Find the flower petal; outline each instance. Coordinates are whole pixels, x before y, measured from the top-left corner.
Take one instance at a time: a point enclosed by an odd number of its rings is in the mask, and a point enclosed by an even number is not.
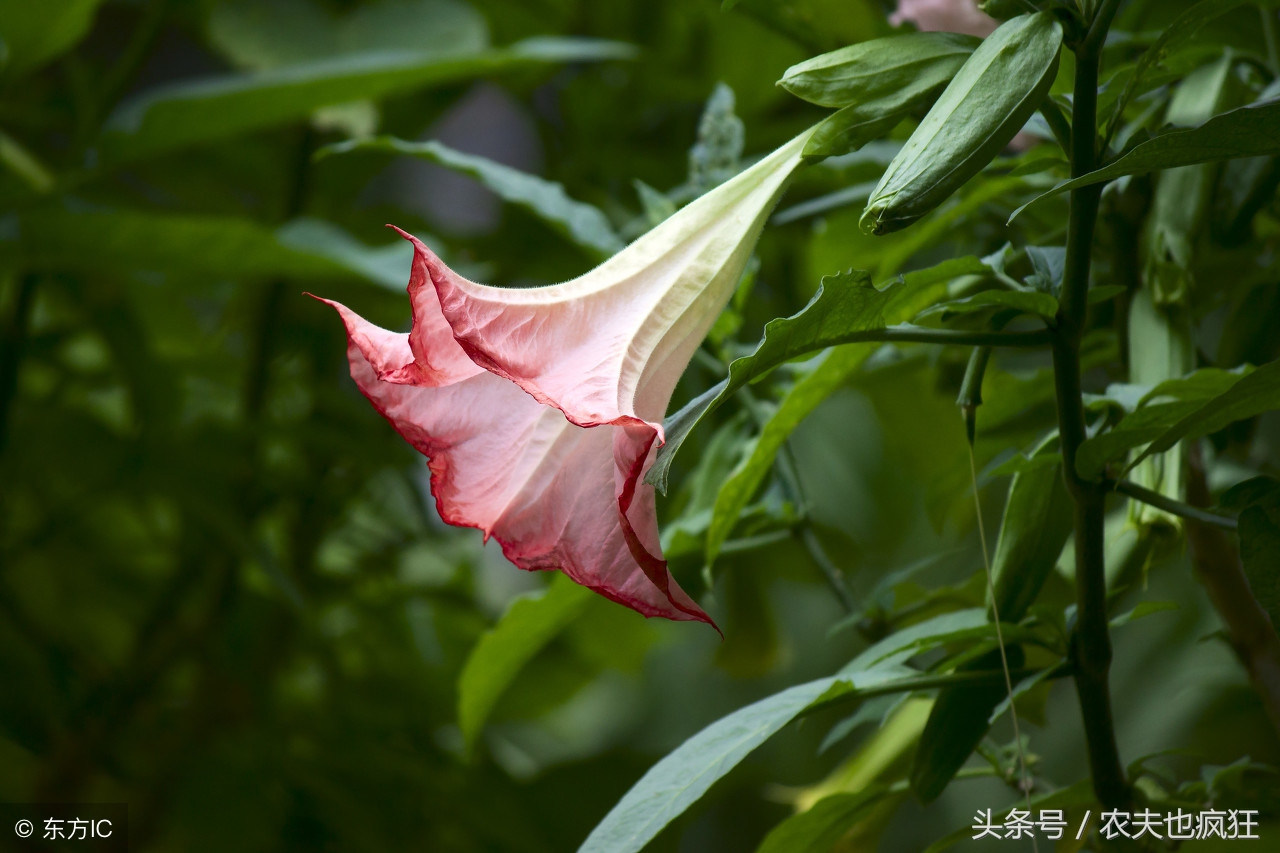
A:
[[[799,161],[808,132],[788,143],[739,175],[697,199],[607,261],[577,279],[547,287],[516,289],[488,287],[461,278],[415,239],[415,247],[424,258],[443,313],[459,343],[477,364],[520,385],[537,399],[561,409],[571,421],[583,425],[647,422],[659,437],[666,405],[686,364],[736,287],[767,215]]]
[[[342,305],[323,299],[338,311],[348,329],[350,373],[363,393],[409,443],[429,458],[433,494],[442,518],[453,525],[476,527],[499,540],[506,557],[522,569],[561,569],[577,582],[643,614],[681,620],[712,621],[675,583],[663,562],[650,557],[658,539],[652,503],[634,502],[627,513],[619,504],[615,442],[633,443],[619,427],[587,429],[570,423],[559,410],[544,405],[507,380],[476,367],[458,347],[442,318],[429,312],[429,299],[415,301],[414,328],[408,335],[393,333],[370,324]],[[410,290],[424,286],[425,273],[416,260]],[[633,554],[634,543],[642,543],[640,560]]]

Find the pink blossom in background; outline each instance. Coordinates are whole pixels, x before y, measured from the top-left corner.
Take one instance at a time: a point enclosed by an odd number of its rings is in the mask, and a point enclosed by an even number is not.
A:
[[[347,328],[351,375],[363,393],[408,442],[429,458],[432,491],[445,522],[475,528],[497,539],[508,559],[524,570],[559,569],[580,583],[647,616],[712,622],[708,616],[674,581],[660,552],[654,490],[642,480],[663,440],[662,421],[672,392],[690,358],[734,291],[767,216],[799,162],[807,133],[682,209],[594,270],[563,284],[527,289],[496,288],[471,282],[451,271],[425,244],[402,232],[416,250],[408,289],[414,322],[406,335],[380,329],[332,301]]]
[[[891,24],[898,26],[910,22],[923,31],[943,31],[967,34],[982,37],[989,35],[998,26],[998,22],[978,9],[975,0],[899,0],[896,12],[889,19]]]

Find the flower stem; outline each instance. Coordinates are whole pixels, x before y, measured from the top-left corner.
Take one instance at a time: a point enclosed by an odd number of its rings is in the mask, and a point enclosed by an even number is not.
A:
[[[1083,479],[1076,471],[1075,456],[1085,437],[1085,417],[1082,398],[1080,344],[1085,324],[1093,239],[1102,187],[1094,185],[1071,192],[1066,253],[1059,314],[1052,348],[1060,437],[1063,453],[1065,483],[1074,503],[1075,561],[1078,618],[1073,640],[1076,686],[1081,709],[1093,786],[1099,801],[1107,808],[1122,808],[1130,797],[1118,751],[1109,693],[1109,672],[1112,656],[1107,615],[1104,546],[1105,483]],[[1118,1],[1105,0],[1084,40],[1076,46],[1071,155],[1072,177],[1094,170],[1097,158],[1097,93],[1101,45]]]

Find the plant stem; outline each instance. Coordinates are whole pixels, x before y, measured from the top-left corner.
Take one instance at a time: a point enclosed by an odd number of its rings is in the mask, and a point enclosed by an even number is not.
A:
[[[799,530],[799,538],[812,559],[819,568],[833,593],[847,614],[856,613],[856,605],[845,583],[843,573],[830,558],[823,547],[811,525],[806,522]]]
[[[1229,530],[1236,530],[1238,526],[1237,519],[1198,508],[1171,498],[1127,480],[1121,480],[1110,484],[1112,488],[1134,499],[1183,518]]]
[[[1112,655],[1107,616],[1104,541],[1105,484],[1082,479],[1076,471],[1075,456],[1085,437],[1085,417],[1082,399],[1080,344],[1085,324],[1093,239],[1102,187],[1095,185],[1074,190],[1070,196],[1066,255],[1058,321],[1052,348],[1060,436],[1066,485],[1074,503],[1075,563],[1078,620],[1073,639],[1076,684],[1083,720],[1093,786],[1100,803],[1113,810],[1127,804],[1129,793],[1117,747],[1109,693],[1109,671]],[[1071,176],[1082,176],[1095,168],[1097,156],[1097,93],[1101,43],[1118,2],[1106,0],[1084,40],[1076,48],[1071,149]]]

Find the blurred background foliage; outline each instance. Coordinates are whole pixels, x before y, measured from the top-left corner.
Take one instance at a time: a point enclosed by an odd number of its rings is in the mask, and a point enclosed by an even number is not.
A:
[[[0,160],[0,739],[0,800],[128,801],[134,850],[571,850],[657,757],[720,716],[793,683],[829,674],[891,626],[984,598],[963,428],[953,403],[967,353],[892,347],[834,378],[803,407],[785,401],[814,363],[785,368],[751,403],[723,411],[690,438],[661,511],[672,569],[724,628],[650,622],[605,600],[552,588],[561,615],[523,643],[493,643],[495,681],[460,729],[458,684],[469,656],[517,597],[544,588],[548,579],[517,572],[474,531],[443,526],[428,495],[425,467],[348,381],[341,324],[305,291],[336,299],[390,329],[407,327],[408,246],[382,228],[389,221],[418,235],[470,277],[508,286],[564,280],[592,266],[600,250],[439,164],[371,149],[315,159],[322,146],[377,132],[441,144],[562,183],[571,198],[597,206],[624,240],[823,115],[773,86],[787,67],[813,54],[890,32],[884,4],[858,0],[643,0],[0,0]],[[1061,239],[1063,204],[1043,204],[1006,229],[1006,212],[1043,186],[1047,145],[1009,159],[922,226],[883,239],[861,235],[847,189],[875,179],[895,147],[886,141],[806,171],[763,239],[750,296],[736,302],[682,385],[677,404],[703,389],[768,319],[799,310],[824,276],[855,265],[884,277],[954,256]],[[1125,759],[1175,749],[1170,772],[1194,775],[1201,764],[1280,760],[1280,747],[1179,547],[1130,548],[1122,611],[1143,598],[1178,607],[1118,629],[1113,689]],[[871,703],[820,751],[833,716],[818,715],[772,739],[659,838],[654,850],[751,850],[811,786],[867,744],[892,702]],[[1039,356],[1017,355],[993,366],[980,466],[1030,447],[1054,418]],[[961,781],[928,808],[906,801],[879,821],[880,850],[914,850],[1017,798],[1000,780]],[[1074,692],[1067,681],[1037,688],[1026,700],[1038,775],[1067,784],[1085,775]],[[1255,322],[1250,361],[1275,357],[1274,259],[1263,273],[1224,287],[1206,307],[1208,325]],[[705,567],[706,534],[723,484],[735,476],[748,490],[716,561]],[[1200,51],[1265,52],[1249,19],[1227,16],[1201,35]],[[794,412],[780,465],[768,454],[758,480],[738,477],[778,408]],[[1147,38],[1187,3],[1147,2],[1128,6],[1116,28]],[[1250,464],[1276,472],[1275,418],[1251,427]],[[998,527],[1006,479],[983,473],[988,530]],[[1061,608],[1073,598],[1063,569],[1041,596]],[[1268,205],[1258,230],[1272,247],[1280,231]],[[833,567],[849,580],[844,604],[823,575]],[[899,773],[915,733],[888,747]]]

